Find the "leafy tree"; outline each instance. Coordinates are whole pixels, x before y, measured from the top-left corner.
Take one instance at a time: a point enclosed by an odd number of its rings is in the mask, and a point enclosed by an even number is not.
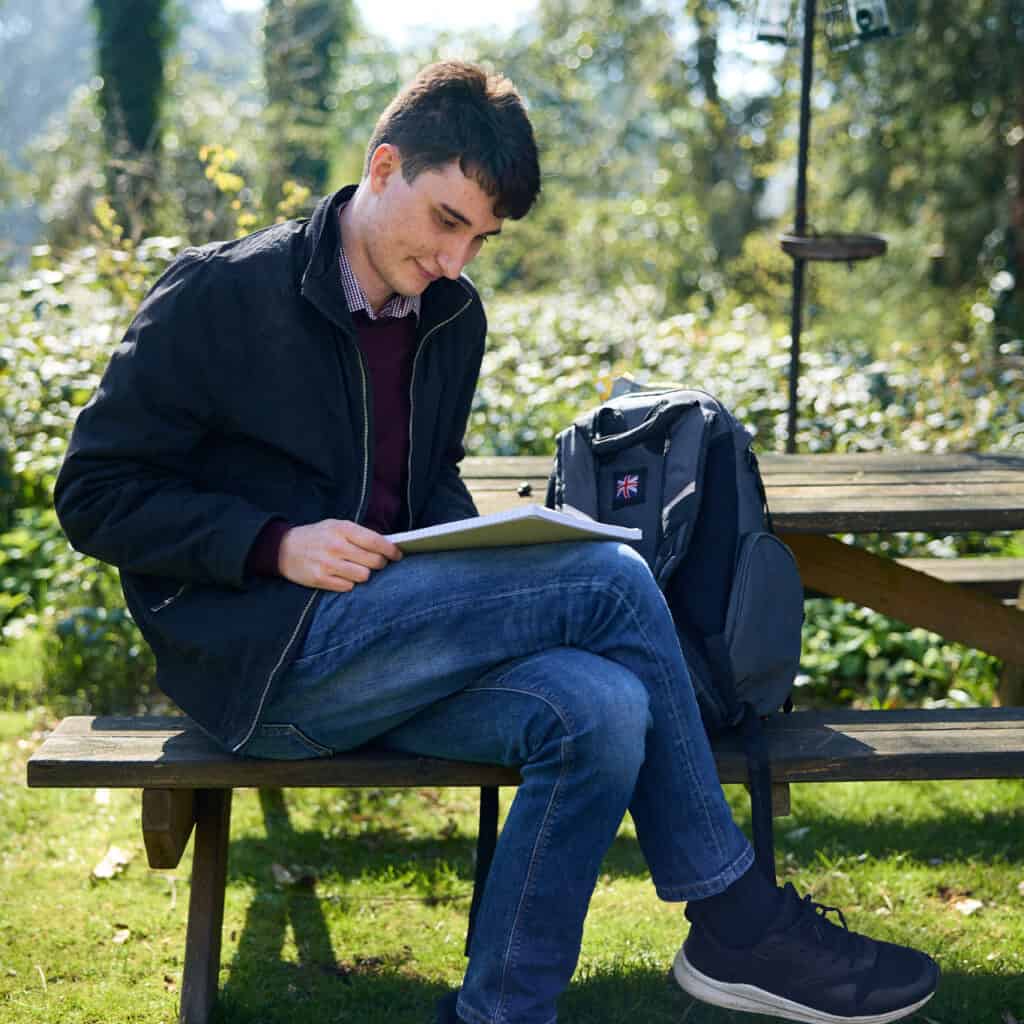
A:
[[[294,181],[319,194],[327,188],[330,162],[329,132],[336,74],[351,26],[351,0],[267,0],[263,42],[263,62],[267,101],[266,121],[270,143],[267,198],[270,206],[281,199],[286,181]]]
[[[160,119],[164,88],[165,56],[172,34],[166,0],[136,0],[131,5],[119,0],[93,0],[93,8],[97,21],[97,65],[102,81],[99,96],[108,155],[108,188],[133,237],[138,237],[145,231],[154,200],[154,184],[160,149]]]
[[[823,64],[833,98],[819,180],[824,196],[850,202],[869,195],[884,222],[918,229],[933,249],[930,271],[937,282],[951,288],[984,285],[998,276],[992,303],[1009,317],[1016,316],[1016,331],[1024,330],[1024,35],[1024,8],[1018,0],[964,0],[918,0],[916,26],[904,37],[836,55]]]

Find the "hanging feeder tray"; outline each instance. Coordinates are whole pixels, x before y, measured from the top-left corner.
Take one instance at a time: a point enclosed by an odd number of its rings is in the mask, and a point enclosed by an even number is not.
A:
[[[879,236],[867,234],[832,234],[805,236],[790,234],[784,234],[780,236],[780,247],[791,257],[808,261],[823,261],[850,262],[870,259],[883,255],[887,249],[887,241]]]

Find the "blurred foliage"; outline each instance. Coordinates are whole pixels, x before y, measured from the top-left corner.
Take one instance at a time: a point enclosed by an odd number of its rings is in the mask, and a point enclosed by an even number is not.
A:
[[[324,145],[330,129],[332,108],[336,105],[334,86],[337,69],[344,57],[346,38],[351,26],[351,0],[266,0],[263,34],[263,67],[267,104],[263,119],[270,140],[267,165],[267,193],[273,203],[283,198],[285,182],[296,181],[318,195],[328,189],[329,155]]]
[[[745,7],[730,0],[541,0],[535,21],[505,36],[444,32],[399,51],[359,27],[349,0],[270,0],[261,14],[227,14],[217,2],[174,2],[175,45],[167,49],[160,121],[161,159],[152,172],[144,239],[107,184],[100,77],[90,78],[71,43],[76,15],[82,38],[91,39],[82,0],[53,12],[53,30],[70,54],[67,82],[78,85],[61,119],[39,105],[34,141],[0,132],[0,155],[7,164],[0,204],[32,203],[42,216],[47,244],[35,247],[29,265],[0,278],[0,563],[3,573],[0,653],[14,654],[37,637],[49,702],[103,711],[153,699],[151,658],[123,608],[114,572],[69,550],[50,508],[52,484],[75,413],[88,398],[144,291],[184,244],[234,237],[271,219],[303,214],[320,189],[358,179],[373,123],[398,86],[427,60],[450,55],[489,62],[517,82],[529,106],[543,155],[544,191],[536,209],[488,246],[470,272],[487,300],[491,338],[466,444],[472,454],[547,454],[555,432],[597,400],[596,383],[614,373],[707,387],[753,427],[762,451],[784,448],[791,262],[777,247],[791,185],[799,77],[796,47],[757,57],[737,48]],[[905,37],[843,53],[818,52],[811,158],[810,215],[816,230],[882,231],[890,241],[886,258],[855,266],[814,265],[808,274],[798,443],[801,451],[1024,451],[1024,336],[1020,245],[1024,235],[1024,12],[1016,2],[918,0],[918,26]],[[999,666],[993,659],[841,602],[808,604],[800,698],[879,705],[990,700]],[[18,71],[55,63],[35,20],[53,1],[0,0],[0,103],[29,97]],[[1022,537],[905,535],[845,539],[896,555],[1024,554]]]
[[[135,0],[130,6],[120,0],[91,0],[97,24],[97,69],[99,76],[99,103],[102,114],[108,194],[136,240],[153,228],[151,213],[161,152],[161,112],[165,91],[165,65],[167,52],[173,33],[168,0]]]

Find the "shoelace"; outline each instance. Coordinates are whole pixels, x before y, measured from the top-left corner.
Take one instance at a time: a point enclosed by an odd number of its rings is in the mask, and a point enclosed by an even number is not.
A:
[[[835,958],[846,957],[853,961],[857,956],[861,947],[861,938],[857,933],[851,932],[842,911],[837,907],[822,904],[814,901],[810,895],[806,895],[800,901],[800,905],[793,923],[794,927],[810,927],[815,937],[822,946],[830,950],[835,954]],[[828,919],[829,913],[835,913],[838,917],[841,927]],[[796,894],[791,885],[787,885],[795,898]]]

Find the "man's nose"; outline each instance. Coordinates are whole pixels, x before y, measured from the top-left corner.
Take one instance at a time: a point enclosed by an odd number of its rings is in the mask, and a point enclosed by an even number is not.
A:
[[[443,246],[438,252],[437,257],[438,263],[444,276],[454,280],[459,278],[464,267],[469,260],[469,242],[455,241]]]

